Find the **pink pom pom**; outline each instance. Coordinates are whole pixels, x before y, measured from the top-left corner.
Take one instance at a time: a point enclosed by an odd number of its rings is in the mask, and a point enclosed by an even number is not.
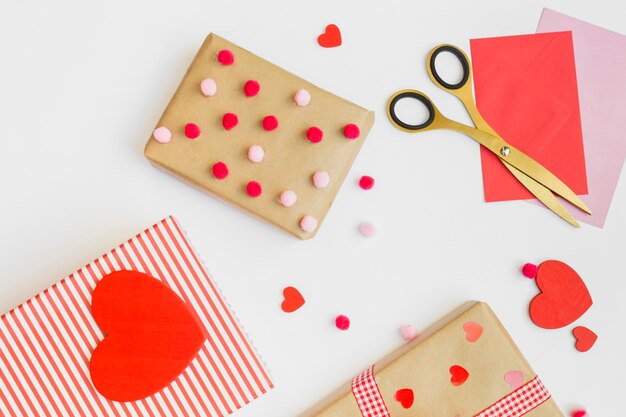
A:
[[[579,409],[580,410],[575,410],[571,412],[571,417],[585,417],[587,416],[587,412],[585,410]]]
[[[402,336],[404,340],[409,341],[417,337],[417,332],[415,328],[413,326],[409,325],[403,325],[400,329],[401,336]]]
[[[300,224],[300,226],[302,230],[308,233],[310,233],[314,231],[317,227],[318,223],[316,219],[312,216],[310,215],[306,215],[301,219]]]
[[[294,100],[296,104],[297,105],[301,107],[307,106],[311,100],[311,96],[309,92],[305,89],[299,89],[294,96]]]
[[[536,278],[537,274],[538,268],[535,264],[530,263],[526,263],[522,268],[522,274],[526,277],[530,279],[532,279]]]
[[[345,331],[349,329],[350,325],[350,320],[347,316],[343,315],[340,315],[336,317],[335,322],[336,327],[340,330]]]
[[[171,141],[172,136],[171,131],[167,128],[162,126],[157,128],[153,131],[153,135],[156,141],[160,143],[166,143]]]
[[[290,207],[294,205],[297,201],[297,194],[294,192],[290,190],[284,190],[280,195],[278,199],[279,203],[285,207]]]
[[[359,230],[361,234],[365,237],[372,237],[376,234],[376,230],[375,226],[371,223],[367,222],[364,222],[359,225]]]

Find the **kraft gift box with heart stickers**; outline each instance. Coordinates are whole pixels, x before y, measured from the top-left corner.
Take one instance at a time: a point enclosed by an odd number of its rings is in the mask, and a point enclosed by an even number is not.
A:
[[[170,416],[197,415],[226,416],[271,389],[273,384],[258,355],[176,220],[169,216],[1,317],[0,326],[0,415],[13,416]]]
[[[313,237],[326,216],[374,121],[374,113],[332,94],[212,33],[204,42],[146,144],[145,155],[153,164],[214,195],[261,218],[302,239]]]
[[[488,305],[478,302],[468,302],[402,347],[366,370],[343,388],[300,417],[431,417],[563,417],[540,378],[531,368]]]

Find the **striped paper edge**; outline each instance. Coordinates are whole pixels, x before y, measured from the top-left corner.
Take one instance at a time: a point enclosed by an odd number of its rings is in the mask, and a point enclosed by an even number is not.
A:
[[[257,354],[255,349],[176,220],[169,216],[1,317],[0,324],[0,416],[178,416],[185,415],[226,416],[274,387],[264,364]],[[162,281],[181,297],[198,315],[209,336],[197,356],[183,373],[165,389],[140,401],[130,402],[112,402],[98,394],[91,383],[88,368],[89,359],[95,347],[104,337],[90,313],[91,295],[98,281],[108,273],[123,269],[144,272]]]

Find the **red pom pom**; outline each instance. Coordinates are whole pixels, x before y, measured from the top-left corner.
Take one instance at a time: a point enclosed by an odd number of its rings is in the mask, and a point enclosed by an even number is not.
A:
[[[521,271],[524,276],[530,279],[532,279],[536,278],[538,270],[538,268],[535,264],[529,263],[525,263],[527,264],[524,264]]]
[[[247,185],[246,189],[247,193],[249,196],[254,198],[259,197],[262,193],[262,188],[260,184],[258,182],[254,181],[250,181]]]
[[[230,130],[235,127],[238,123],[238,118],[236,114],[232,113],[225,113],[223,117],[222,122],[223,126],[226,130]]]
[[[217,56],[218,61],[223,65],[232,65],[234,62],[234,57],[233,53],[229,50],[220,50]]]
[[[245,83],[244,88],[244,92],[247,97],[251,97],[255,96],[259,93],[260,89],[260,86],[258,82],[254,80],[249,80]]]
[[[192,123],[187,123],[184,128],[185,136],[190,139],[195,139],[199,136],[201,132],[199,127],[196,124]]]
[[[219,180],[223,179],[227,177],[229,173],[228,168],[226,164],[220,161],[220,162],[215,163],[212,167],[212,172],[214,177]]]
[[[266,131],[270,131],[275,130],[278,126],[278,121],[276,117],[272,115],[269,115],[264,118],[262,123],[263,127]]]
[[[348,139],[355,139],[359,137],[360,135],[360,130],[358,126],[354,124],[346,124],[344,128],[344,136]]]
[[[587,412],[584,410],[575,410],[571,412],[571,417],[585,417],[587,416]]]
[[[349,329],[350,325],[350,320],[347,316],[343,315],[340,315],[336,317],[335,322],[336,327],[340,330],[345,331]]]
[[[364,190],[369,190],[374,187],[375,179],[370,176],[365,175],[360,178],[359,182],[359,186]]]
[[[323,136],[323,131],[317,127],[313,126],[314,127],[311,127],[307,130],[306,135],[309,141],[313,143],[318,143],[322,140]]]

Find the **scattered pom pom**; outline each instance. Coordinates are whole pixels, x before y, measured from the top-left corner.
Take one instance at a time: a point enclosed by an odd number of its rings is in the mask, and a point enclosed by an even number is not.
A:
[[[262,125],[265,131],[272,131],[276,129],[278,126],[278,121],[276,117],[272,115],[269,115],[264,118],[262,122]]]
[[[297,201],[297,194],[294,192],[290,190],[286,190],[281,193],[278,199],[279,203],[285,207],[290,207],[294,205]]]
[[[310,93],[305,89],[300,89],[295,93],[294,97],[294,101],[296,105],[302,107],[306,106],[310,103],[311,97]]]
[[[235,127],[238,123],[238,118],[236,114],[232,113],[227,113],[223,115],[222,122],[223,126],[226,130],[230,130]]]
[[[403,325],[400,329],[400,333],[403,339],[407,341],[409,341],[417,337],[417,332],[415,328],[411,325]]]
[[[201,91],[204,96],[211,97],[215,95],[217,91],[217,86],[216,82],[212,79],[210,78],[206,78],[208,79],[205,79],[201,82],[200,87]]]
[[[324,171],[318,171],[314,173],[313,178],[313,182],[315,187],[319,189],[321,189],[325,188],[329,185],[330,179],[330,177],[328,173]]]
[[[167,143],[171,141],[172,136],[171,131],[167,128],[162,126],[157,128],[153,131],[153,135],[155,140],[160,143]]]
[[[257,145],[252,145],[248,150],[248,158],[251,162],[258,163],[262,162],[265,156],[264,150],[261,146]]]
[[[185,125],[184,132],[186,137],[190,139],[195,139],[199,136],[201,132],[199,126],[193,123],[188,123]]]
[[[300,226],[302,230],[309,233],[314,231],[317,227],[318,224],[316,219],[313,216],[309,215],[305,215],[301,220],[300,222]]]
[[[571,417],[585,417],[587,416],[587,412],[584,410],[581,409],[577,410],[573,410],[571,413]]]
[[[335,320],[335,324],[338,329],[344,331],[348,330],[350,326],[350,320],[347,316],[343,315],[338,315]]]
[[[370,176],[365,175],[360,178],[359,182],[359,186],[364,190],[368,190],[372,189],[375,183],[375,179]]]
[[[361,234],[365,237],[373,237],[376,233],[376,229],[374,225],[368,222],[364,222],[359,225],[359,230]]]
[[[223,65],[232,65],[234,62],[234,56],[232,52],[229,50],[225,49],[220,51],[219,52],[217,56],[218,61]]]
[[[307,138],[310,142],[314,143],[318,143],[322,140],[323,136],[323,131],[317,127],[313,126],[308,129],[306,133]]]
[[[346,124],[344,128],[344,132],[343,130],[344,136],[348,139],[355,139],[359,137],[360,135],[360,130],[358,126],[354,124]]]
[[[249,181],[246,187],[246,191],[249,196],[254,198],[259,197],[262,193],[262,188],[260,184],[258,182],[254,181]]]
[[[525,264],[524,264],[521,271],[522,271],[523,276],[528,277],[526,278],[532,279],[536,278],[538,270],[538,269],[537,265],[531,263],[527,263]]]
[[[229,173],[227,165],[223,162],[219,162],[215,163],[212,167],[212,173],[215,178],[219,180],[223,179],[227,177]]]
[[[251,97],[255,96],[259,93],[260,89],[260,86],[258,82],[254,80],[249,80],[245,83],[244,88],[244,92],[247,97]]]

